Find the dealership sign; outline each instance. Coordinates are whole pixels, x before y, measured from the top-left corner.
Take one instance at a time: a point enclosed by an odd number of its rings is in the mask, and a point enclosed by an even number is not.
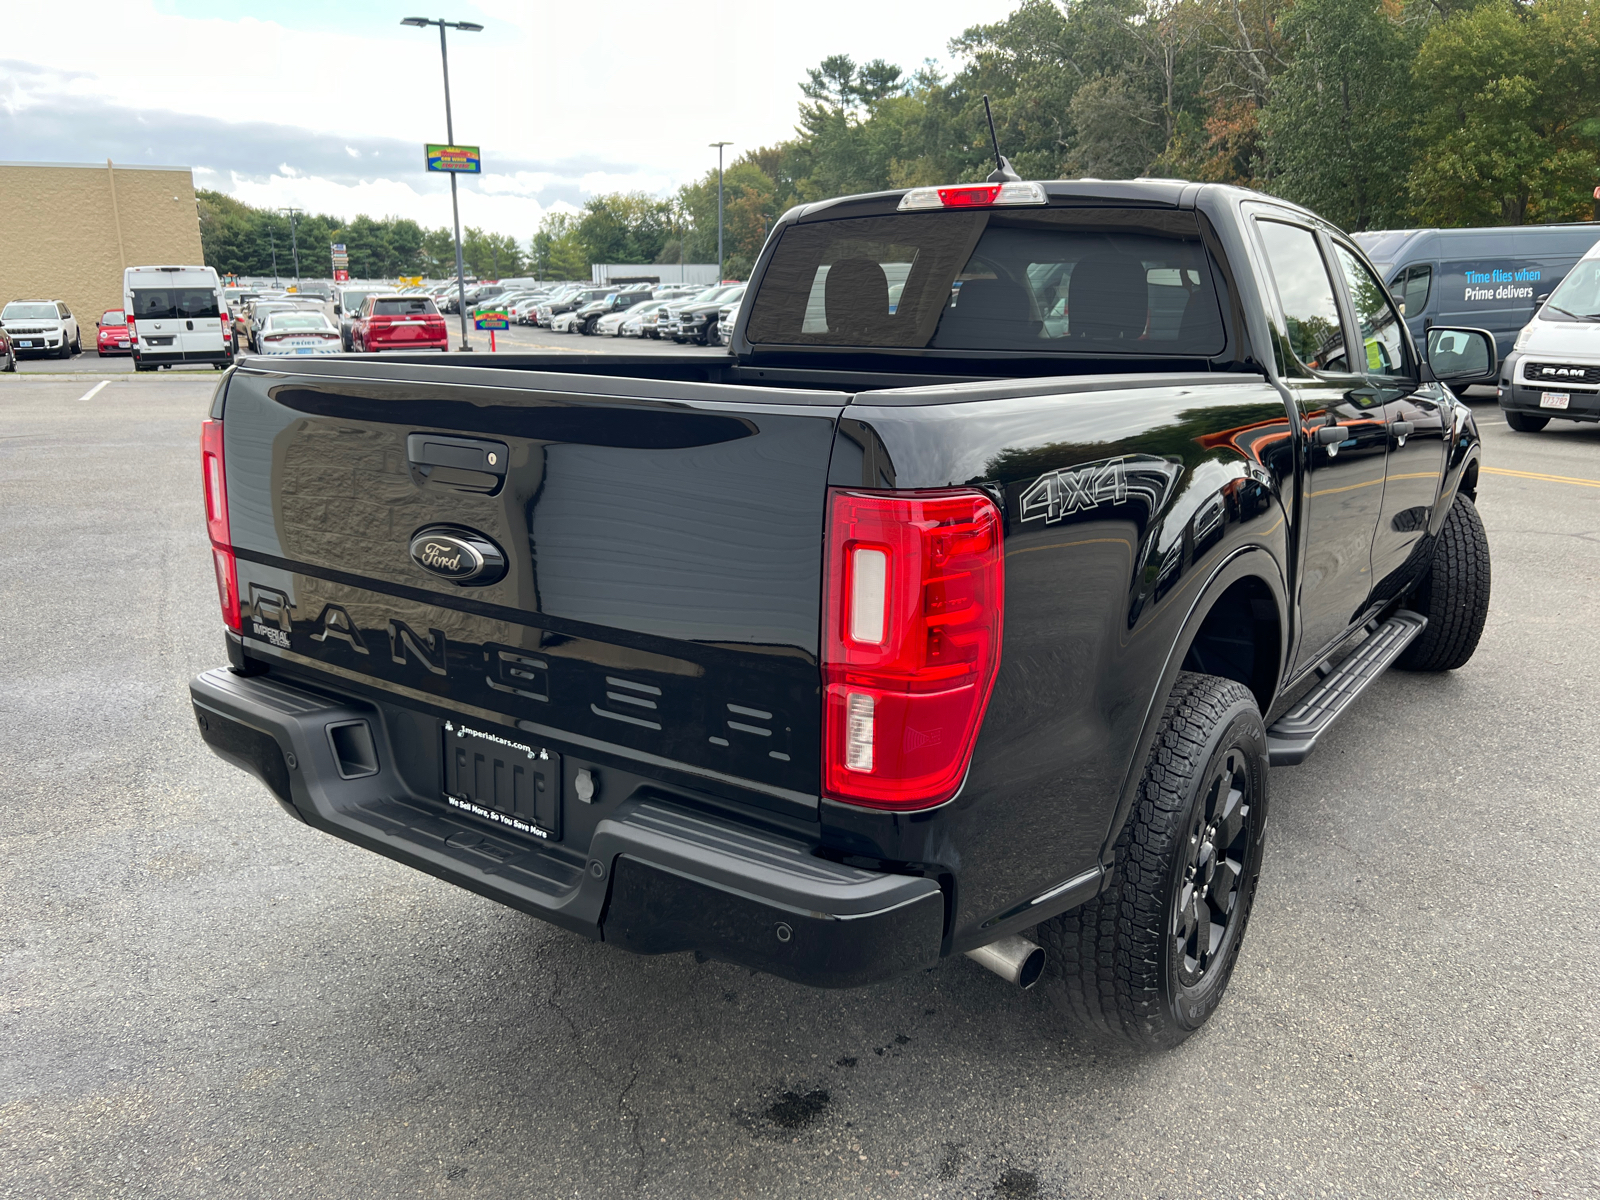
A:
[[[480,148],[476,146],[458,146],[434,144],[426,144],[425,151],[428,171],[432,172],[481,174]]]

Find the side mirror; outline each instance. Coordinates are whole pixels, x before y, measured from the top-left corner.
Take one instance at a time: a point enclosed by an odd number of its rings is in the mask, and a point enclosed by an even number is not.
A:
[[[1541,305],[1549,299],[1550,293],[1546,292],[1540,294],[1535,297],[1535,305]]]
[[[101,321],[97,319],[95,323],[97,329],[101,327]]]
[[[1492,376],[1498,367],[1496,344],[1492,334],[1483,329],[1436,326],[1427,331],[1427,362],[1436,379],[1442,382],[1458,379],[1471,379]]]
[[[335,316],[342,315],[342,307],[336,303],[333,307]]]

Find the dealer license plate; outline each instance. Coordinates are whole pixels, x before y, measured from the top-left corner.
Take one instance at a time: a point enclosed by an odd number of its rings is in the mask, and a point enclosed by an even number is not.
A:
[[[1570,395],[1566,393],[1557,393],[1543,392],[1540,398],[1540,408],[1567,409],[1569,405]]]

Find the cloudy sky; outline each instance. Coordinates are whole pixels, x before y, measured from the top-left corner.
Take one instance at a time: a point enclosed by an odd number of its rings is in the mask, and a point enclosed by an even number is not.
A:
[[[909,71],[930,57],[949,67],[947,42],[971,24],[1000,19],[1015,0],[809,0],[804,4],[715,0],[693,5],[614,0],[604,3],[451,3],[415,9],[411,0],[273,0],[248,17],[214,0],[81,0],[63,10],[40,4],[8,6],[0,57],[0,156],[9,161],[114,161],[193,166],[197,186],[227,191],[252,204],[301,207],[341,215],[402,215],[435,227],[449,223],[448,183],[422,171],[423,142],[446,140],[437,31],[400,27],[401,16],[420,15],[481,22],[485,32],[450,34],[451,89],[457,141],[481,145],[486,174],[464,183],[462,222],[526,239],[547,209],[580,204],[590,194],[626,188],[662,193],[714,166],[713,140],[731,140],[729,155],[791,135],[804,70],[832,52],[889,59]]]

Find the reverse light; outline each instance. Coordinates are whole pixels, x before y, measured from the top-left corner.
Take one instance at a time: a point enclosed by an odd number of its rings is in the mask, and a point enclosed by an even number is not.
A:
[[[1003,614],[1002,522],[999,510],[989,495],[973,489],[885,492],[833,489],[830,494],[825,583],[823,790],[829,798],[870,807],[903,810],[936,806],[955,796],[965,776],[999,666]]]
[[[1042,186],[1034,181],[985,184],[913,188],[900,199],[898,210],[903,211],[981,207],[1004,205],[1044,205],[1048,199]]]
[[[236,560],[231,545],[227,500],[223,443],[223,422],[215,420],[203,422],[201,443],[203,484],[208,536],[212,544],[213,562],[222,612],[226,626],[236,631],[243,630],[238,589]]]

